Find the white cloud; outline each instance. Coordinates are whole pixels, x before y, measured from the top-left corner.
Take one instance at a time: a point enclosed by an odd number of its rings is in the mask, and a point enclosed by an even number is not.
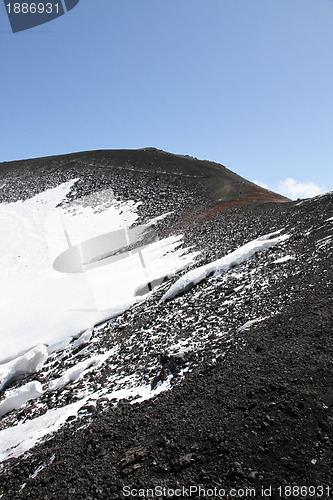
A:
[[[267,189],[269,189],[268,185],[263,182],[262,182],[258,180],[253,180],[252,182],[261,187]]]
[[[278,187],[278,191],[282,194],[292,199],[303,198],[308,198],[316,196],[325,192],[326,191],[324,187],[318,185],[311,181],[307,182],[298,182],[294,179],[289,177],[285,180],[280,182]]]

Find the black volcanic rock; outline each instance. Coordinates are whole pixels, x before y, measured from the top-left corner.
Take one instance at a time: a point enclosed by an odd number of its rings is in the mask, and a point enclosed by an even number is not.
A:
[[[271,192],[252,183],[232,172],[222,165],[212,162],[198,159],[188,156],[176,155],[153,148],[147,148],[139,150],[106,150],[76,153],[59,156],[0,163],[0,180],[12,179],[12,185],[7,185],[1,194],[1,200],[6,201],[25,198],[76,176],[81,177],[81,190],[78,194],[90,193],[94,189],[99,189],[110,186],[118,192],[123,198],[128,196],[132,199],[139,194],[140,200],[148,195],[152,187],[158,183],[160,193],[166,196],[165,190],[184,191],[192,190],[209,204],[219,202],[258,200],[263,201],[288,201],[282,196]],[[132,180],[137,182],[137,188],[127,185],[126,180]]]
[[[2,202],[22,199],[71,178],[78,178],[74,197],[110,186],[120,198],[144,201],[141,210],[142,219],[175,210],[171,220],[163,221],[161,231],[165,233],[183,232],[186,243],[203,252],[197,265],[211,261],[257,237],[283,228],[291,236],[284,245],[259,254],[221,277],[213,277],[201,282],[182,296],[163,304],[158,303],[167,285],[139,305],[120,316],[111,327],[106,327],[102,339],[106,347],[116,340],[123,343],[123,363],[143,373],[147,382],[156,384],[169,372],[173,374],[172,389],[142,403],[125,401],[113,406],[112,401],[99,401],[95,408],[86,407],[84,416],[65,425],[49,440],[36,446],[25,457],[5,462],[1,471],[0,490],[3,499],[46,498],[119,499],[131,488],[185,488],[178,498],[186,498],[186,488],[193,486],[218,491],[211,498],[230,498],[230,491],[255,489],[255,498],[264,498],[261,488],[272,488],[270,498],[301,498],[300,490],[295,489],[290,497],[288,487],[315,487],[316,496],[327,499],[332,496],[332,488],[333,375],[332,362],[333,302],[332,289],[333,223],[327,220],[333,216],[333,193],[300,202],[290,202],[239,177],[222,166],[149,148],[136,151],[100,151],[0,164],[0,182],[11,180],[2,193]],[[164,346],[166,336],[187,342],[189,349],[181,356]],[[96,384],[108,378],[114,368],[107,366],[96,375]],[[160,340],[151,340],[149,331],[164,333]],[[129,337],[139,339],[130,351],[126,342]],[[312,490],[302,490],[304,498],[312,498]],[[69,389],[64,395],[70,402],[74,396]]]

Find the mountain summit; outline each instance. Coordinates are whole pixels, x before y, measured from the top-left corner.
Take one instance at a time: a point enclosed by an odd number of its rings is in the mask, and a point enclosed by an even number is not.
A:
[[[39,178],[40,186],[49,185],[55,172],[60,176],[68,176],[70,172],[75,170],[84,174],[91,174],[95,167],[101,173],[105,181],[120,169],[125,177],[142,178],[143,187],[158,181],[163,185],[168,183],[170,187],[184,185],[184,190],[197,188],[208,203],[236,201],[246,202],[251,201],[289,201],[285,197],[267,190],[249,181],[234,173],[221,164],[188,156],[174,154],[153,148],[144,148],[137,150],[106,150],[83,152],[57,156],[10,162],[0,163],[0,173],[2,180],[8,175],[15,174],[21,182],[26,181],[32,191],[32,186],[29,182],[29,175],[32,179],[35,173]],[[35,186],[35,190],[39,188]]]

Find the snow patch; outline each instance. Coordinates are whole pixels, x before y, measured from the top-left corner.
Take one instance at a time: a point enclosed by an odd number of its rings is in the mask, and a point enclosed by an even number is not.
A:
[[[79,363],[65,371],[61,377],[50,382],[48,388],[49,391],[54,391],[63,387],[69,383],[77,380],[93,369],[99,366],[115,353],[117,349],[116,346],[105,353],[100,355],[89,358]]]
[[[74,342],[73,347],[74,350],[77,349],[82,346],[88,344],[92,336],[92,331],[93,331],[92,327],[81,334],[79,338]]]
[[[267,234],[247,243],[229,254],[211,263],[201,266],[190,271],[185,274],[175,282],[163,296],[160,302],[162,303],[173,298],[178,295],[187,291],[195,285],[203,280],[212,274],[218,275],[226,272],[231,268],[244,262],[251,258],[256,252],[263,251],[288,239],[289,235],[274,236],[280,232],[279,230],[278,232]]]
[[[72,337],[66,337],[58,342],[47,347],[47,351],[49,355],[55,352],[61,351],[65,349],[70,343],[72,341]]]
[[[156,224],[156,222],[163,220],[170,215],[171,215],[175,212],[171,211],[169,212],[167,212],[150,220],[146,225],[148,227]]]
[[[52,464],[55,458],[55,454],[53,454],[48,462],[45,463],[36,468],[36,470],[30,476],[29,474],[29,479],[35,479],[39,473],[43,470],[48,466]]]
[[[251,320],[248,321],[240,327],[238,329],[239,332],[242,332],[248,330],[253,325],[260,322],[264,321],[267,318],[265,317],[263,318],[258,318]]]
[[[131,404],[142,402],[156,396],[165,391],[171,389],[171,384],[170,382],[172,377],[168,376],[166,380],[158,384],[155,389],[151,389],[151,385],[143,385],[131,387],[128,387],[112,391],[104,396],[109,400],[115,400],[132,399]]]
[[[71,416],[76,416],[81,407],[84,406],[88,398],[86,398],[61,408],[47,411],[46,413],[36,418],[6,429],[0,431],[0,462],[14,457],[18,457],[33,447],[39,441],[44,437],[59,429],[64,422]]]
[[[0,403],[0,418],[14,409],[18,409],[24,404],[28,401],[39,398],[44,392],[41,383],[36,381],[32,381],[19,388],[14,390],[7,396],[5,400]]]
[[[290,260],[294,260],[296,258],[290,255],[285,255],[287,256],[284,256],[273,261],[273,263],[282,263],[286,262]]]
[[[8,385],[11,381],[39,371],[41,369],[48,357],[47,349],[45,345],[39,345],[29,351],[23,355],[7,363],[0,365],[0,391]]]
[[[49,391],[54,391],[65,386],[70,382],[78,379],[85,373],[87,369],[95,365],[99,361],[99,357],[93,357],[86,360],[76,364],[75,366],[65,371],[63,375],[59,378],[50,382],[48,388]]]

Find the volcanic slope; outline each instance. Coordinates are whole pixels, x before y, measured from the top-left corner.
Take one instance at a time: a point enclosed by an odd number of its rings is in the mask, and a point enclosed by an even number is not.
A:
[[[272,487],[272,498],[288,497],[288,485],[313,486],[328,499],[331,493],[333,400],[332,391],[332,277],[333,193],[308,200],[291,202],[245,181],[221,166],[148,149],[137,151],[90,152],[2,165],[3,202],[10,203],[25,199],[75,178],[75,183],[64,205],[111,188],[116,199],[140,202],[138,224],[165,213],[174,212],[157,222],[155,234],[145,236],[144,243],[174,235],[183,234],[183,245],[198,253],[191,264],[162,281],[140,301],[115,318],[92,329],[80,346],[74,339],[61,349],[54,351],[40,370],[6,387],[2,396],[5,402],[9,392],[29,382],[40,382],[43,395],[2,416],[0,433],[21,427],[21,444],[32,437],[24,433],[27,425],[52,412],[77,404],[60,430],[22,455],[13,441],[1,449],[4,459],[1,472],[0,491],[4,498],[121,498],[128,489],[163,487],[171,489],[193,486],[221,490],[212,498],[222,498],[235,488],[253,488],[257,498],[262,498],[261,487]]]

